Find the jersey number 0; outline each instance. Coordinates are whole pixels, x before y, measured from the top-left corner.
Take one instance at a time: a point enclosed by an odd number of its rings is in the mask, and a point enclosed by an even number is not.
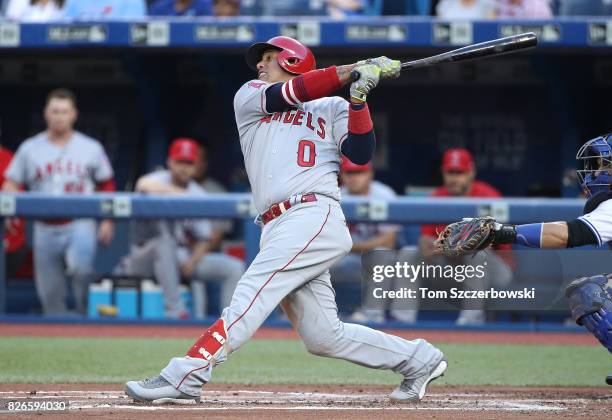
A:
[[[304,167],[310,167],[314,166],[316,157],[315,144],[312,140],[301,140],[298,144],[298,149],[297,156],[298,154],[297,162],[299,166]]]

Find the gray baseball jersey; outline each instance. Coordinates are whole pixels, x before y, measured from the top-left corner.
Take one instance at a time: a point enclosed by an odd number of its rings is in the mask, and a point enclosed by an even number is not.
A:
[[[401,225],[377,223],[357,223],[348,225],[353,241],[355,242],[368,240],[379,234],[387,232],[399,232],[401,229]],[[370,184],[368,194],[364,195],[353,195],[349,193],[346,187],[341,188],[342,197],[358,197],[384,201],[392,200],[397,197],[394,191],[388,186],[378,181],[374,180]]]
[[[75,132],[72,138],[62,147],[57,146],[48,139],[46,132],[42,132],[26,140],[18,149],[6,173],[6,177],[20,184],[25,184],[30,191],[52,194],[91,193],[95,190],[96,183],[107,181],[113,177],[113,171],[107,156],[101,144],[97,141],[79,132]]]
[[[6,173],[6,177],[20,184],[24,184],[30,191],[57,195],[90,193],[94,191],[97,183],[110,180],[113,176],[113,171],[103,147],[96,140],[76,131],[70,140],[63,146],[54,145],[48,138],[45,131],[24,141],[17,151]],[[71,223],[55,225],[38,222],[34,226],[34,261],[37,290],[45,315],[62,315],[66,313],[65,295],[66,273],[71,275],[77,310],[84,312],[88,284],[91,279],[93,271],[93,262],[96,252],[96,223],[92,220],[83,219]]]
[[[168,220],[163,222],[168,224],[170,231],[179,246],[184,246],[188,245],[189,239],[192,238],[198,241],[204,241],[210,239],[211,231],[210,223],[204,219],[183,219],[179,220]],[[161,233],[160,220],[134,220],[131,224],[130,238],[133,243],[141,244],[153,238],[158,237]],[[166,170],[161,170],[147,175],[156,181],[164,183],[168,185],[172,184],[170,171]],[[206,191],[193,180],[189,182],[186,190],[186,194],[191,195],[205,195]]]
[[[235,113],[247,170],[257,209],[262,213],[270,205],[301,193],[316,193],[317,201],[294,205],[283,214],[263,226],[259,253],[238,283],[230,304],[221,315],[228,335],[222,352],[212,360],[186,356],[173,358],[160,374],[179,391],[199,397],[202,385],[210,380],[214,365],[223,361],[228,354],[242,346],[255,332],[279,303],[309,351],[313,354],[347,360],[367,367],[390,370],[408,377],[417,377],[438,364],[443,354],[424,339],[410,341],[359,325],[344,323],[339,319],[329,272],[331,266],[350,251],[352,243],[340,205],[337,177],[340,159],[340,146],[347,134],[348,103],[340,98],[324,98],[302,104],[300,108],[274,114],[267,113],[265,106],[265,88],[271,84],[251,80],[239,90],[234,101]]]
[[[300,108],[269,114],[265,111],[266,101],[265,89],[271,84],[256,80],[244,84],[237,93],[234,100],[235,115],[247,171],[252,189],[255,206],[261,214],[273,204],[282,201],[295,194],[308,193],[319,193],[336,199],[340,198],[337,179],[340,161],[340,147],[348,132],[348,102],[341,97],[328,97],[300,104]]]

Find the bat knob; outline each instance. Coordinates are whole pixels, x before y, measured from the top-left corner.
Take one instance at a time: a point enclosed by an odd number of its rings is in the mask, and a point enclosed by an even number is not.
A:
[[[359,71],[355,70],[353,70],[350,74],[350,81],[352,82],[356,82],[360,77],[361,76]]]

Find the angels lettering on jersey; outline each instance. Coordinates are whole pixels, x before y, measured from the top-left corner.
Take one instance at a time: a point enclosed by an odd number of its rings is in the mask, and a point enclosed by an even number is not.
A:
[[[34,182],[42,182],[44,178],[50,179],[57,189],[64,190],[55,192],[72,192],[81,193],[85,192],[85,181],[89,178],[89,174],[83,162],[75,161],[69,158],[65,159],[60,158],[52,162],[43,163],[38,163],[35,169]]]
[[[99,142],[79,132],[75,132],[71,139],[63,146],[56,145],[49,140],[45,131],[23,142],[17,151],[5,175],[17,183],[26,185],[30,191],[51,194],[76,193],[89,193],[95,191],[97,184],[113,179],[113,170],[104,149]]]
[[[300,125],[307,127],[309,129],[319,137],[324,140],[326,135],[325,128],[326,122],[324,118],[320,117],[316,118],[316,122],[314,122],[315,118],[311,112],[305,112],[299,109],[295,109],[282,112],[278,112],[261,118],[260,123],[269,123],[272,121],[278,121],[283,124]]]
[[[297,106],[281,112],[268,112],[266,108],[266,89],[273,84],[255,80],[246,83],[240,88],[234,99],[235,116],[247,172],[252,189],[255,205],[259,213],[265,212],[273,203],[280,202],[296,194],[317,193],[339,200],[340,196],[337,178],[341,159],[340,153],[341,145],[348,133],[348,102],[340,97],[327,97],[302,103]]]

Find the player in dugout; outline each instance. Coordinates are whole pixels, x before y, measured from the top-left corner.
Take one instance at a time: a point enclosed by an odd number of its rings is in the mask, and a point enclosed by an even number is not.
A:
[[[44,116],[47,126],[46,130],[24,141],[18,149],[5,174],[4,192],[18,193],[22,185],[30,191],[55,195],[86,194],[96,191],[111,192],[115,191],[114,173],[103,146],[97,141],[73,129],[78,115],[76,95],[68,89],[56,89],[49,93],[44,110]],[[49,218],[38,220],[34,223],[33,247],[36,289],[45,315],[64,315],[68,313],[66,302],[66,276],[71,277],[77,313],[85,314],[88,288],[93,272],[93,264],[96,253],[97,242],[107,246],[114,236],[114,223],[109,218],[98,223],[92,219]],[[13,228],[7,223],[7,230]]]
[[[501,193],[491,185],[481,180],[476,179],[476,167],[473,156],[466,148],[452,148],[446,150],[442,158],[441,173],[442,171],[443,184],[432,192],[431,196],[437,199],[447,197],[501,197]],[[488,265],[487,277],[482,284],[473,283],[470,287],[483,287],[487,284],[494,284],[499,287],[503,287],[511,282],[513,274],[512,270],[514,262],[510,253],[511,245],[504,244],[495,246],[494,251],[485,257]],[[433,255],[433,245],[438,233],[444,231],[445,225],[426,224],[422,226],[418,244],[419,253],[426,261],[434,261],[439,264],[449,263],[453,265],[465,263],[463,259],[441,260],[445,257]],[[460,326],[471,326],[484,324],[486,320],[484,308],[471,307],[461,309],[455,323]],[[404,320],[411,322],[416,322],[416,310],[407,310],[404,315]],[[484,262],[478,255],[470,262],[476,265]],[[410,320],[411,315],[414,319]]]

